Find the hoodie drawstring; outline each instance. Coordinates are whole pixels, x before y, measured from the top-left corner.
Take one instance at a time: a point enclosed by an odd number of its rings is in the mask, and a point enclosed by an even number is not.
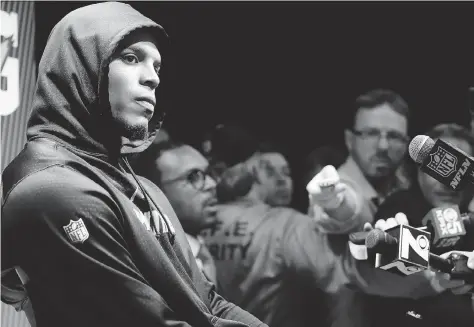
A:
[[[175,237],[176,233],[174,228],[168,217],[163,213],[158,205],[148,193],[143,186],[134,172],[126,157],[121,158],[135,180],[143,194],[148,204],[150,211],[150,224],[151,228],[157,231],[154,219],[153,218],[153,207],[150,201],[151,201],[161,217],[162,217],[166,225],[169,232],[168,234],[170,239],[171,244],[174,244]],[[133,194],[136,195],[137,191]]]

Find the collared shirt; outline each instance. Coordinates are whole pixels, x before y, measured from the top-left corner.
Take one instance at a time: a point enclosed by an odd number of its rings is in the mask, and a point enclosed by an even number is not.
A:
[[[186,236],[191,249],[193,255],[199,268],[203,273],[206,277],[208,279],[217,286],[217,281],[215,264],[211,255],[206,246],[202,237],[200,236],[195,237],[191,235],[186,233]]]
[[[339,285],[347,282],[344,268],[346,263],[330,250],[326,235],[320,233],[316,230],[314,221],[309,217],[289,208],[273,207],[249,198],[242,198],[220,206],[217,215],[221,223],[204,235],[206,242],[215,260],[221,293],[230,301],[258,317],[270,326],[277,327],[302,327],[325,322],[327,309],[323,294],[318,288],[334,292]]]
[[[372,214],[372,218],[376,211],[378,206],[384,201],[387,196],[397,191],[408,189],[410,182],[403,172],[403,168],[397,169],[392,182],[388,194],[379,194],[370,183],[364,175],[360,168],[351,155],[348,158],[344,164],[339,167],[338,172],[342,180],[348,182],[357,192],[357,193],[362,195],[366,201]]]
[[[216,264],[220,289],[227,299],[238,305],[273,327],[284,327],[327,326],[328,313],[347,318],[351,327],[349,316],[343,311],[329,310],[327,299],[336,293],[342,285],[350,285],[370,294],[409,297],[416,293],[417,296],[423,292],[429,294],[433,293],[429,280],[423,276],[409,280],[382,270],[375,272],[373,268],[353,259],[347,248],[347,237],[343,235],[328,235],[319,231],[314,220],[292,209],[283,207],[272,207],[248,198],[244,198],[218,207],[217,216],[220,223],[213,229],[206,230],[204,237]],[[387,283],[388,275],[396,276]],[[370,279],[370,284],[365,283]]]
[[[361,217],[366,221],[374,223],[374,217],[379,205],[383,202],[388,195],[398,190],[408,188],[408,179],[404,177],[401,171],[397,170],[388,194],[382,195],[377,192],[364,175],[359,166],[351,156],[350,155],[344,164],[339,167],[338,172],[341,179],[355,189],[357,193],[363,197],[367,208],[364,212],[368,217]],[[364,327],[369,326],[370,322],[371,313],[367,312],[366,294],[344,287],[333,298],[334,301],[332,310],[333,312],[331,322],[331,327]],[[339,312],[346,312],[340,316]]]

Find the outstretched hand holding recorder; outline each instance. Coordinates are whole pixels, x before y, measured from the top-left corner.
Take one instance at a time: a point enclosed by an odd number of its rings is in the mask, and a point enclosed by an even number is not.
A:
[[[317,174],[312,179],[307,185],[306,189],[309,197],[309,206],[308,214],[317,221],[319,229],[328,234],[348,234],[350,230],[354,230],[362,224],[362,215],[360,215],[362,208],[362,202],[357,196],[356,192],[350,186],[340,179],[339,175],[334,166],[327,165]]]
[[[444,253],[440,257],[449,260],[454,258],[463,266],[467,273],[474,275],[474,251],[470,252],[464,251],[452,251]],[[462,280],[458,287],[451,287],[451,291],[455,294],[464,294],[474,289],[474,280],[466,281]],[[444,286],[445,282],[451,281],[456,277],[451,274],[447,273],[438,273],[437,277],[441,286]]]

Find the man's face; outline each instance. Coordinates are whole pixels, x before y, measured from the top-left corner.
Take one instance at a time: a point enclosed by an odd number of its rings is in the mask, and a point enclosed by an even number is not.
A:
[[[346,131],[346,144],[351,155],[357,163],[365,176],[370,179],[378,179],[383,178],[393,173],[399,166],[407,150],[407,119],[402,115],[396,112],[387,103],[373,108],[367,109],[363,108],[359,109],[356,115],[353,131]]]
[[[265,198],[264,201],[271,206],[288,206],[291,202],[293,190],[293,184],[288,163],[280,153],[264,153],[260,155],[258,167],[258,179],[259,181],[258,186]]]
[[[155,163],[161,174],[161,179],[158,183],[170,202],[182,224],[185,231],[192,235],[196,235],[202,230],[210,227],[216,223],[216,207],[217,203],[216,194],[216,183],[207,173],[209,164],[206,159],[196,150],[189,146],[185,145],[165,152],[159,157]]]
[[[122,46],[118,48],[109,65],[108,84],[109,99],[112,115],[119,128],[122,133],[121,135],[134,140],[146,139],[148,131],[148,122],[152,118],[156,102],[155,95],[155,89],[158,87],[160,80],[158,75],[161,63],[161,55],[156,46],[156,42],[150,34],[144,31],[137,31],[121,42]]]
[[[427,174],[422,172],[419,169],[418,174],[418,182],[421,190],[426,200],[434,207],[438,207],[444,205],[460,205],[464,195],[462,191],[454,191],[436,180]],[[443,140],[452,144],[472,156],[473,150],[467,141],[450,137],[442,137]]]

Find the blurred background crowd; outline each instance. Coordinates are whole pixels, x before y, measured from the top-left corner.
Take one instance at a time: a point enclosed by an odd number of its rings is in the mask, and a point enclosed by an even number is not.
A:
[[[282,242],[295,242],[295,250],[305,242],[304,225],[290,223],[312,216],[305,185],[326,165],[334,165],[340,174],[367,202],[370,221],[392,217],[398,212],[405,212],[412,226],[421,226],[421,220],[430,209],[444,205],[458,205],[461,212],[474,212],[473,193],[452,191],[419,170],[407,154],[409,141],[416,135],[421,134],[450,142],[470,155],[474,155],[474,103],[469,104],[469,86],[474,84],[474,53],[468,41],[473,27],[473,4],[421,3],[225,3],[133,2],[133,6],[163,25],[171,36],[174,52],[163,60],[163,85],[158,102],[168,114],[154,143],[145,153],[132,159],[134,170],[157,184],[167,196],[180,219],[199,265],[226,298],[275,326],[330,326],[334,327],[421,326],[449,323],[459,326],[474,326],[471,298],[451,295],[400,300],[357,292],[348,288],[335,293],[331,291],[332,272],[324,272],[325,248],[314,248],[314,256],[323,260],[313,268],[319,274],[317,287],[310,286],[296,270],[281,270],[282,260],[274,249]],[[36,37],[33,57],[38,61],[50,30],[65,13],[85,4],[36,2],[34,12]],[[12,142],[8,121],[2,118],[2,142]],[[299,267],[305,259],[301,253],[292,253],[290,267]],[[206,211],[216,195],[221,208],[217,214]],[[474,250],[474,243],[466,239],[463,250]],[[12,160],[2,152],[2,167]],[[299,237],[281,240],[291,232]],[[275,312],[274,307],[286,307]]]

